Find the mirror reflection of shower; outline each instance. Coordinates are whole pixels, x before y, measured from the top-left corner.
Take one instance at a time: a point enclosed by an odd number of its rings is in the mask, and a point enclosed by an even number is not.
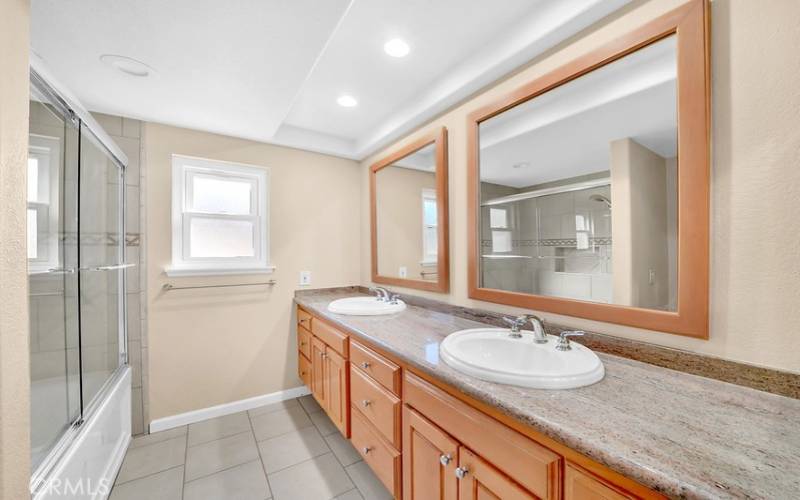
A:
[[[605,203],[605,204],[609,210],[613,207],[610,200],[606,197],[600,194],[593,194],[588,198],[593,201]]]

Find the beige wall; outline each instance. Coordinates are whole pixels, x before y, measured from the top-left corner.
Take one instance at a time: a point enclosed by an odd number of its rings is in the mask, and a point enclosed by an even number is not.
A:
[[[711,245],[711,315],[709,340],[699,340],[627,327],[543,313],[546,318],[559,323],[800,373],[800,259],[800,233],[797,229],[797,201],[800,197],[800,168],[796,168],[800,150],[800,93],[796,90],[800,75],[800,59],[792,55],[791,47],[800,46],[800,2],[786,0],[752,1],[715,0],[712,4],[713,147]],[[399,143],[362,162],[362,234],[368,234],[367,169],[375,159],[429,131],[444,125],[448,130],[450,168],[451,293],[447,295],[428,293],[424,295],[458,304],[511,312],[520,310],[471,300],[467,296],[466,115],[506,92],[573,59],[598,45],[682,3],[678,0],[653,0],[638,2],[543,55],[525,69],[433,121]],[[362,283],[369,283],[369,238],[362,238]]]
[[[613,298],[615,304],[647,308],[665,308],[668,304],[668,286],[667,189],[667,163],[665,159],[630,138],[616,140],[610,144],[611,168],[611,199],[613,203],[612,217],[613,265]],[[654,282],[650,283],[650,270],[654,271]]]
[[[394,166],[389,166],[378,171],[376,175],[376,204],[377,216],[378,266],[379,274],[383,276],[400,277],[399,268],[404,265],[407,269],[407,279],[421,279],[423,251],[422,234],[422,189],[435,189],[436,185],[435,173]],[[435,271],[435,266],[429,269]]]
[[[30,472],[29,406],[30,402],[26,230],[26,190],[19,187],[25,185],[28,145],[29,90],[28,67],[29,28],[29,2],[25,0],[3,0],[0,12],[0,198],[0,314],[0,499],[19,499],[27,497]]]
[[[296,373],[297,358],[293,324],[292,299],[302,269],[312,271],[312,287],[324,287],[355,284],[359,278],[359,168],[356,162],[298,150],[149,123],[144,125],[145,160],[148,169],[145,184],[145,201],[147,208],[147,313],[150,402],[150,418],[153,419],[300,386]],[[167,279],[163,272],[171,257],[171,157],[172,153],[265,166],[271,169],[270,237],[271,259],[277,270],[271,275],[181,278]],[[167,282],[183,285],[262,281],[271,278],[278,282],[273,288],[253,287],[162,292],[160,287]]]

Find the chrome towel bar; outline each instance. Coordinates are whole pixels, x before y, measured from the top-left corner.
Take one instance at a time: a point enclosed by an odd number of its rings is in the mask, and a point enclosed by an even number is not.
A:
[[[270,280],[266,282],[243,283],[227,284],[206,285],[188,286],[175,286],[169,283],[165,283],[162,287],[163,291],[210,288],[238,287],[241,286],[258,286],[263,285],[272,286],[278,283],[274,280]]]

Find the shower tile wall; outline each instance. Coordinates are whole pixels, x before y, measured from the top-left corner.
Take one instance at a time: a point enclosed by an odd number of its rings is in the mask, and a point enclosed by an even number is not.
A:
[[[147,376],[147,349],[144,307],[144,284],[145,274],[142,270],[145,264],[142,241],[144,232],[143,222],[142,185],[143,170],[141,161],[142,139],[142,126],[141,121],[98,113],[93,113],[94,117],[128,157],[129,163],[126,175],[126,262],[138,264],[126,271],[127,295],[127,303],[128,361],[132,370],[132,430],[134,435],[146,433],[147,411],[145,402],[147,398],[146,388]]]

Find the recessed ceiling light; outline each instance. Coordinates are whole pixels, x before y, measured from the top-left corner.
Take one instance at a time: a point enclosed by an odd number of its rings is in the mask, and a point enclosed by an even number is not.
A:
[[[353,107],[357,106],[358,102],[353,96],[347,95],[343,95],[337,98],[337,102],[340,106],[345,107]]]
[[[410,51],[410,47],[404,40],[397,38],[385,42],[384,47],[384,51],[389,55],[396,58],[405,57]]]
[[[529,167],[531,163],[527,162],[522,162],[520,163],[519,163],[512,165],[512,168],[516,169],[520,169]]]
[[[125,56],[109,54],[100,56],[101,61],[126,74],[137,77],[146,77],[154,74],[155,70],[142,62]]]

